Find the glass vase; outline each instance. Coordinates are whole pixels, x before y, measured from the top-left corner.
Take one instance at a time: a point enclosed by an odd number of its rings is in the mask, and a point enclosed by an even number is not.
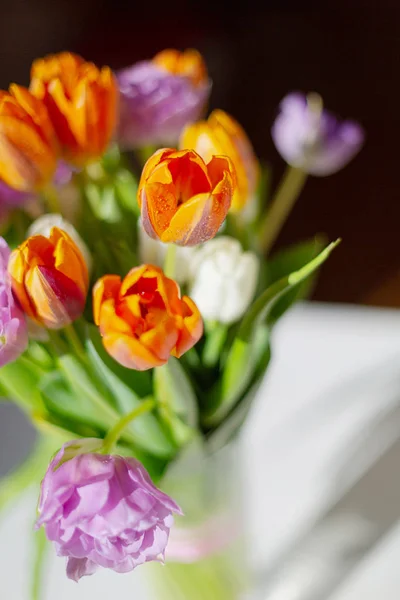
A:
[[[240,443],[231,441],[226,447],[210,454],[200,444],[194,444],[169,470],[163,482],[163,489],[179,503],[185,515],[176,518],[171,533],[164,565],[155,563],[148,569],[148,580],[153,592],[152,597],[163,600],[241,600],[248,597],[249,581],[249,573],[246,561],[246,546],[241,476],[241,466]]]

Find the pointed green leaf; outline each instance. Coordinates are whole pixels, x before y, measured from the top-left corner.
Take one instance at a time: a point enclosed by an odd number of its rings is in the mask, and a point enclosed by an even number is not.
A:
[[[13,400],[26,412],[31,412],[40,408],[37,395],[35,394],[42,372],[40,368],[34,366],[26,357],[22,356],[15,361],[7,364],[0,369],[0,385],[3,391],[9,398]]]
[[[154,369],[154,395],[157,402],[160,415],[165,421],[169,427],[176,442],[180,445],[187,442],[192,435],[192,428],[196,428],[198,424],[198,403],[190,381],[184,369],[180,363],[176,358],[171,357],[166,365]]]
[[[145,391],[152,390],[151,382],[148,373],[126,369],[113,360],[106,352],[102,344],[97,327],[88,327],[89,336],[86,345],[89,358],[94,369],[114,398],[120,414],[122,415],[133,410],[140,405]],[[158,419],[153,413],[146,413],[134,420],[129,426],[128,430],[136,444],[145,450],[159,456],[172,456],[176,451],[175,445],[170,441]]]
[[[271,285],[283,277],[307,264],[321,252],[326,243],[325,239],[321,235],[312,239],[304,241],[298,244],[293,245],[278,252],[269,259],[266,266],[266,283],[265,287]],[[313,286],[316,279],[316,271],[312,276],[310,276],[294,287],[283,296],[273,307],[269,316],[269,322],[274,323],[297,301],[310,295]]]
[[[204,417],[203,423],[208,427],[214,427],[223,420],[246,390],[251,380],[257,366],[257,346],[255,342],[258,329],[263,323],[270,324],[271,312],[278,301],[295,286],[307,279],[327,258],[341,240],[337,240],[326,248],[315,258],[303,267],[282,278],[273,284],[258,297],[247,312],[241,323],[228,355],[222,377],[217,388],[211,398],[211,405]]]

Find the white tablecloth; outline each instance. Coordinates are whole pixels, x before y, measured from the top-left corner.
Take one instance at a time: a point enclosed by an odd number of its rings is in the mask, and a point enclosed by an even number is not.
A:
[[[400,436],[400,312],[343,306],[303,304],[286,315],[274,332],[272,363],[253,411],[243,432],[243,453],[248,477],[248,517],[252,540],[252,563],[269,590],[259,597],[274,600],[361,600],[398,600],[400,596],[400,572],[398,568],[400,549],[400,527],[396,522],[400,508],[395,497],[400,491],[400,444],[398,460],[384,461],[387,453],[397,451],[396,441]],[[36,499],[26,496],[0,517],[0,599],[29,600],[28,591],[29,553],[31,541],[30,532]],[[45,600],[108,600],[112,598],[147,599],[142,583],[146,566],[127,576],[104,571],[75,584],[64,578],[64,560],[53,557],[49,563]],[[318,576],[330,580],[335,568],[340,579],[327,594],[319,596],[318,585],[307,587]],[[371,516],[363,504],[367,496],[378,513],[381,497],[384,526],[379,525],[380,514]],[[364,550],[355,556],[347,546],[354,539]],[[9,447],[0,439],[3,463]],[[394,507],[389,522],[385,502],[391,502]],[[391,482],[391,498],[385,498],[386,482]],[[352,565],[342,578],[340,569],[346,564]],[[358,490],[357,481],[363,477],[364,484]],[[346,554],[344,562],[338,557],[342,551]],[[379,485],[374,484],[376,472],[379,476]]]

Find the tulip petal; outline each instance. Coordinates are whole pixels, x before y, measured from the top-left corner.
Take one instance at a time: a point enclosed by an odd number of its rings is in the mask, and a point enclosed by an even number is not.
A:
[[[88,271],[82,255],[78,248],[67,233],[57,228],[53,228],[49,239],[54,243],[55,247],[54,254],[55,261],[54,265],[57,270],[65,275],[76,283],[84,295],[88,286]]]
[[[150,369],[154,367],[161,366],[167,362],[157,356],[135,338],[130,336],[118,334],[108,334],[103,336],[103,343],[106,349],[112,357],[125,367],[141,371]]]
[[[93,287],[93,314],[96,325],[99,325],[100,313],[101,307],[104,302],[111,298],[115,300],[118,296],[121,285],[121,278],[116,275],[106,275],[99,279]]]
[[[30,299],[35,302],[36,315],[37,319],[47,327],[51,329],[57,329],[67,325],[80,316],[83,310],[85,302],[85,297],[74,281],[54,269],[43,266],[37,266],[30,270],[25,279],[25,286]]]
[[[194,346],[201,337],[203,333],[203,322],[199,311],[195,303],[188,296],[183,296],[182,300],[183,312],[183,325],[179,339],[174,350],[173,355],[179,358],[183,354],[188,350]]]
[[[171,220],[169,227],[164,231],[160,237],[161,241],[165,243],[175,243],[189,246],[198,244],[206,241],[216,235],[221,224],[219,220],[214,218],[215,207],[213,204],[213,198],[211,194],[199,194],[180,206]]]

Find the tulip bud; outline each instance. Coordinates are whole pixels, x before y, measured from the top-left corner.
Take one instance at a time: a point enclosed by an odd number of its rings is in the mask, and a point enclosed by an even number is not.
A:
[[[310,94],[306,96],[300,93],[293,93],[286,96],[280,104],[280,112],[272,128],[272,135],[276,148],[287,163],[293,167],[299,168],[306,173],[317,176],[324,176],[337,172],[347,164],[359,151],[364,141],[364,132],[360,125],[353,121],[340,121],[331,113],[322,108],[322,99],[316,94]]]
[[[259,165],[250,141],[242,127],[229,115],[221,110],[214,110],[206,121],[200,121],[189,126],[183,131],[180,141],[180,147],[195,150],[207,163],[213,155],[226,155],[232,160],[236,173],[237,185],[233,196],[231,210],[233,212],[239,212],[254,198],[258,182],[259,172]]]
[[[156,152],[147,162],[144,167],[138,189],[138,202],[141,209],[143,227],[149,236],[167,243],[192,246],[206,241],[215,236],[222,224],[230,207],[236,183],[235,169],[227,156],[213,156],[207,165],[197,153],[191,150],[178,151],[171,149],[164,149]]]
[[[182,53],[174,50],[167,50],[160,53],[151,61],[143,61],[119,72],[117,76],[120,92],[120,120],[117,135],[118,142],[123,148],[130,149],[150,145],[167,146],[176,144],[182,130],[187,124],[195,121],[200,117],[210,92],[211,84],[201,55],[192,49]]]
[[[55,172],[58,147],[54,131],[45,105],[31,94],[26,88],[12,84],[9,93],[0,91],[0,179],[10,186],[20,191],[27,192],[38,190],[50,182]]]
[[[85,305],[88,286],[88,271],[82,253],[68,234],[63,230],[53,227],[48,238],[41,235],[35,235],[29,238],[13,251],[10,257],[8,268],[12,283],[13,290],[26,314],[36,322],[50,329],[56,329],[63,328],[81,315]]]
[[[36,235],[41,235],[49,239],[53,227],[60,229],[67,233],[82,253],[85,262],[89,272],[91,271],[92,259],[89,250],[87,246],[75,228],[70,222],[63,218],[61,214],[50,213],[41,216],[34,221],[30,226],[27,232],[29,238],[30,237]]]
[[[196,303],[204,319],[230,324],[240,319],[248,307],[254,295],[257,284],[259,268],[259,260],[253,252],[243,252],[240,243],[233,238],[226,236],[221,236],[208,242],[196,252],[191,265],[191,276],[190,295]]]
[[[99,279],[93,289],[93,303],[94,319],[99,328],[104,347],[113,358],[125,367],[137,370],[145,370],[166,364],[171,355],[179,357],[193,346],[201,337],[203,330],[202,318],[193,300],[185,296],[181,298],[179,287],[175,281],[166,277],[160,268],[152,265],[142,265],[131,270],[122,281],[118,275],[107,275]]]
[[[88,162],[98,159],[105,151],[113,135],[117,118],[117,88],[115,79],[109,67],[104,67],[100,70],[92,63],[85,62],[80,56],[65,52],[36,60],[31,68],[31,92],[45,103],[48,110],[61,147],[64,159],[78,166],[85,166]]]
[[[7,269],[10,253],[9,247],[4,239],[0,237],[0,367],[15,360],[21,354],[26,350],[28,343],[27,327],[25,317],[22,311],[15,301],[12,292],[10,278],[8,274]]]

